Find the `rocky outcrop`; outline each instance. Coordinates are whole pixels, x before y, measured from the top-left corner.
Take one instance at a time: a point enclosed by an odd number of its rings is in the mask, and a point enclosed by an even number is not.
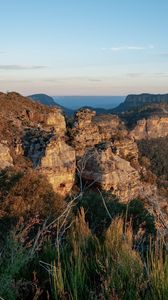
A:
[[[93,117],[93,123],[97,126],[101,141],[107,141],[111,140],[112,137],[116,137],[116,136],[120,137],[120,136],[124,137],[127,133],[127,131],[124,125],[124,124],[118,116],[108,114],[106,115],[101,115]]]
[[[39,174],[43,174],[52,185],[55,192],[62,197],[65,197],[70,191],[74,183],[76,165],[75,154],[75,150],[73,149],[65,143],[66,137],[66,123],[65,118],[61,110],[56,107],[48,107],[35,102],[20,95],[12,92],[13,93],[0,94],[0,103],[1,107],[0,114],[0,135],[1,141],[5,135],[9,148],[5,145],[0,145],[0,169],[13,164],[21,168],[27,169],[33,167]],[[10,155],[11,152],[12,158]]]
[[[138,148],[133,137],[130,137],[123,123],[117,116],[109,115],[102,115],[96,116],[95,112],[88,109],[83,109],[76,113],[74,125],[71,132],[72,144],[76,151],[77,157],[78,170],[82,170],[82,176],[84,180],[97,184],[104,190],[110,191],[117,196],[123,201],[127,201],[135,197],[139,194],[140,188],[142,191],[142,186],[140,183],[140,173],[142,168],[139,164],[138,159]]]
[[[136,143],[134,139],[129,137],[130,136],[126,136],[122,138],[116,138],[112,141],[113,149],[117,152],[114,152],[122,158],[127,160],[131,162],[137,162],[138,164],[138,157],[139,157],[137,144]]]
[[[134,129],[130,132],[130,136],[135,138],[137,140],[146,139],[150,139],[168,136],[168,117],[162,117],[154,116],[148,119],[139,120],[137,123],[137,124]]]
[[[51,183],[54,190],[57,194],[64,198],[69,194],[75,181],[76,165],[76,159],[78,166],[82,160],[86,160],[84,164],[85,166],[82,172],[82,176],[84,180],[98,184],[102,189],[110,191],[117,196],[123,201],[127,201],[139,195],[145,197],[144,189],[150,191],[151,187],[144,186],[141,179],[142,169],[138,161],[138,148],[135,139],[152,138],[165,135],[167,131],[168,123],[168,118],[164,117],[152,117],[138,122],[136,127],[129,133],[125,126],[119,117],[110,114],[97,116],[95,112],[88,109],[82,109],[76,113],[74,122],[66,135],[66,124],[64,116],[59,108],[56,107],[52,108],[42,105],[27,99],[16,93],[9,93],[6,95],[2,93],[0,96],[0,136],[1,142],[5,136],[6,142],[0,144],[0,169],[15,164],[22,168],[33,168],[45,177]]]
[[[86,154],[83,159],[86,160],[85,168],[82,174],[82,176],[85,181],[94,182],[99,185],[101,189],[106,191],[110,191],[118,197],[122,201],[126,202],[136,197],[141,193],[142,187],[139,174],[137,170],[131,166],[130,162],[129,162],[117,155],[113,153],[113,145],[110,143],[104,143],[98,145],[92,149],[88,150]]]
[[[100,138],[98,128],[92,121],[93,115],[94,117],[96,113],[93,111],[88,110],[90,109],[86,109],[80,111],[76,113],[73,127],[70,133],[71,137],[71,143],[74,148],[75,148],[77,155],[78,156],[82,156],[84,153],[86,148],[88,148],[100,142]]]
[[[76,162],[75,153],[74,149],[65,143],[64,139],[60,137],[55,135],[52,131],[50,132],[38,129],[30,129],[30,128],[26,130],[23,140],[24,155],[32,161],[33,167],[37,169],[40,173],[44,175],[52,186],[54,191],[61,197],[66,197],[72,188],[74,183],[76,168]]]
[[[43,175],[47,177],[48,181],[52,184],[54,191],[59,195],[63,197],[67,196],[71,190],[75,180],[76,164],[75,152],[73,148],[68,145],[62,140],[55,137],[54,137],[47,146],[45,150],[45,153],[41,160],[40,165],[40,171]]]
[[[10,150],[5,141],[2,143],[0,143],[0,169],[4,169],[4,168],[13,166],[13,160],[10,154]]]
[[[76,113],[73,127],[70,133],[71,135],[71,142],[76,151],[77,155],[77,156],[81,156],[85,153],[85,149],[87,149],[99,143],[111,140],[114,136],[118,135],[118,136],[126,134],[126,131],[123,124],[120,119],[116,116],[110,115],[102,115],[96,116],[96,112],[92,111],[88,109],[82,109]]]
[[[53,130],[58,136],[64,136],[66,131],[66,124],[65,119],[60,109],[56,107],[52,108],[42,105],[22,96],[17,93],[13,93],[0,94],[0,104],[1,108],[0,113],[0,138],[3,139],[5,135],[5,138],[11,147],[14,142],[14,140],[22,138],[23,135],[26,128],[39,128],[44,130],[49,131]]]
[[[53,128],[58,136],[64,136],[66,132],[66,126],[65,117],[63,115],[61,110],[57,108],[53,108],[48,114],[46,119],[45,122],[48,127]]]

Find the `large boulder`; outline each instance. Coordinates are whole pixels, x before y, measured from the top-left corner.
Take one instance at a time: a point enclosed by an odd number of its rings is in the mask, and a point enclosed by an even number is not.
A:
[[[110,191],[114,194],[119,197],[120,200],[126,202],[138,196],[142,190],[142,186],[140,182],[140,178],[139,174],[137,170],[131,166],[130,162],[113,153],[113,147],[111,143],[104,143],[98,145],[92,149],[88,150],[83,158],[86,162],[84,171],[82,172],[82,176],[84,180],[90,182],[94,182],[99,185],[101,189],[106,191]]]

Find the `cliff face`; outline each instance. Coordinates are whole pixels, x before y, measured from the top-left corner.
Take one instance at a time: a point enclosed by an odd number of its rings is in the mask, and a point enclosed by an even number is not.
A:
[[[56,108],[50,108],[46,106],[34,102],[16,93],[12,92],[12,93],[5,94],[1,93],[0,96],[0,103],[1,107],[0,114],[0,137],[1,139],[5,138],[11,146],[13,145],[15,140],[21,138],[25,129],[28,128],[39,128],[47,130],[47,131],[54,130],[56,134],[60,135],[64,135],[66,130],[66,124],[65,119],[60,109],[55,107]]]
[[[144,189],[150,194],[151,187],[144,184],[141,179],[141,175],[145,171],[139,163],[139,153],[135,140],[164,136],[168,134],[168,120],[165,116],[161,118],[157,116],[139,121],[133,130],[129,132],[119,117],[112,115],[102,115],[96,116],[95,112],[88,109],[83,109],[77,112],[72,127],[67,130],[64,116],[59,108],[50,108],[29,100],[15,93],[0,94],[0,103],[1,107],[0,116],[0,136],[1,140],[0,149],[0,165],[2,169],[13,165],[23,167],[36,169],[41,174],[52,184],[54,191],[62,197],[66,197],[70,192],[75,181],[76,167],[76,160],[78,166],[83,159],[85,167],[81,175],[85,181],[94,182],[104,190],[108,190],[119,197],[123,201],[127,201],[138,196],[145,197],[146,193]]]
[[[6,95],[0,92],[0,170],[10,167],[16,168],[26,174],[30,171],[31,174],[42,175],[43,180],[50,183],[56,194],[63,198],[69,195],[74,184],[79,184],[75,181],[76,173],[81,171],[80,178],[83,184],[89,184],[94,188],[98,187],[103,190],[108,191],[117,196],[120,201],[127,202],[137,197],[143,199],[147,204],[148,209],[157,210],[157,203],[167,219],[167,199],[166,188],[158,189],[156,183],[154,176],[145,165],[141,166],[139,162],[139,153],[136,140],[140,143],[143,138],[149,141],[156,138],[168,136],[168,114],[166,108],[162,106],[163,115],[154,115],[138,121],[136,126],[132,130],[128,130],[121,119],[117,116],[113,115],[102,115],[96,116],[95,112],[88,109],[82,109],[76,113],[74,121],[70,128],[66,128],[66,121],[60,109],[56,107],[52,108],[34,102],[16,93],[9,93]]]
[[[71,140],[72,144],[76,151],[77,155],[78,156],[82,156],[85,152],[85,150],[93,146],[102,142],[109,141],[113,136],[120,135],[124,136],[126,133],[126,131],[124,126],[120,119],[116,116],[108,115],[104,115],[96,116],[95,112],[88,109],[83,109],[76,113],[75,118],[74,124],[70,134],[71,134]]]
[[[40,171],[43,175],[47,177],[48,181],[52,184],[54,191],[58,194],[63,197],[67,196],[71,190],[75,180],[76,164],[75,152],[73,148],[68,145],[63,141],[60,139],[53,138],[46,148],[45,153],[41,160],[40,167]]]
[[[74,183],[75,171],[75,151],[65,143],[66,125],[65,118],[59,108],[50,108],[34,102],[16,93],[10,93],[6,94],[0,93],[0,100],[1,109],[0,114],[0,136],[1,140],[6,139],[4,144],[0,144],[0,169],[14,165],[21,167],[29,167],[36,168],[39,172],[45,176],[47,180],[51,183],[55,192],[64,198],[70,191]],[[28,163],[28,162],[32,162],[32,166]]]
[[[162,94],[164,95],[158,94],[151,94],[143,93],[145,94],[135,95],[136,94],[128,95],[126,98],[124,102],[114,109],[112,110],[116,113],[126,112],[131,111],[149,104],[151,105],[156,104],[167,103],[168,105],[168,94]]]
[[[140,183],[140,177],[141,167],[138,161],[138,149],[133,137],[130,137],[124,125],[117,116],[105,115],[96,116],[94,111],[86,110],[80,110],[76,115],[74,125],[71,132],[71,142],[77,153],[77,162],[79,170],[81,170],[81,163],[85,167],[81,175],[84,181],[93,182],[103,190],[110,191],[117,196],[123,201],[127,201],[135,197],[139,194],[140,188],[142,191],[142,186]]]
[[[69,193],[74,183],[76,167],[76,163],[75,152],[73,148],[66,144],[63,137],[58,135],[55,135],[53,131],[51,132],[47,132],[39,129],[28,129],[25,134],[23,140],[24,153],[32,162],[34,168],[38,169],[41,174],[43,174],[52,185],[53,189],[58,195],[62,197],[66,197]]]
[[[82,174],[83,179],[90,182],[94,182],[99,185],[101,189],[106,191],[110,191],[114,194],[119,197],[120,200],[126,202],[138,196],[142,187],[139,174],[137,170],[131,166],[130,162],[113,153],[113,144],[105,142],[107,143],[97,145],[96,147],[92,149],[87,152],[84,159],[86,160],[86,166]]]
[[[60,109],[55,108],[50,111],[52,112],[49,112],[44,122],[45,123],[47,127],[52,128],[54,129],[56,134],[60,136],[64,136],[66,132],[66,124],[65,119]]]
[[[82,156],[85,152],[85,148],[90,147],[95,144],[99,143],[100,139],[99,133],[98,129],[96,125],[92,123],[92,119],[95,115],[96,113],[87,109],[86,109],[76,113],[75,118],[75,119],[72,130],[70,131],[71,139],[72,146],[74,147],[78,156]]]
[[[130,136],[135,138],[136,140],[147,139],[147,138],[150,139],[164,137],[168,135],[168,117],[162,117],[154,116],[148,119],[139,120],[134,128],[130,133]]]

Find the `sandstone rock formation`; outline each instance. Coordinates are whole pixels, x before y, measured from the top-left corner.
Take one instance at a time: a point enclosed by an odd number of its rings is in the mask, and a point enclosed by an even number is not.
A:
[[[2,144],[0,144],[0,169],[13,165],[30,167],[29,161],[32,161],[32,167],[39,170],[53,186],[54,191],[61,196],[64,197],[69,193],[74,183],[76,165],[75,160],[75,151],[65,143],[66,122],[61,110],[57,107],[51,108],[32,101],[16,93],[12,92],[7,94],[0,93],[0,104],[1,108],[0,113],[0,137],[2,141],[6,136],[6,142],[9,146]]]
[[[158,197],[158,190],[155,180],[148,180],[149,170],[145,165],[142,167],[139,162],[139,155],[136,140],[147,139],[154,139],[160,137],[168,136],[168,113],[165,106],[160,107],[162,114],[148,114],[140,120],[139,113],[131,119],[131,126],[137,122],[137,125],[129,131],[118,116],[108,114],[97,116],[95,112],[88,109],[82,109],[76,113],[73,125],[69,122],[69,128],[66,128],[66,122],[64,116],[58,107],[51,108],[30,100],[16,93],[10,93],[6,94],[0,93],[0,169],[13,166],[25,173],[30,171],[43,176],[52,186],[56,194],[63,198],[69,195],[75,181],[76,170],[80,170],[80,164],[84,161],[80,179],[84,182],[93,183],[92,187],[98,185],[102,190],[109,191],[118,197],[120,201],[126,202],[138,197],[144,200],[161,203],[164,211],[167,200],[166,192],[164,189],[164,200],[161,194]]]
[[[117,155],[113,153],[113,145],[110,143],[103,143],[98,145],[92,149],[88,150],[84,158],[86,161],[86,165],[84,170],[82,174],[83,179],[90,182],[94,182],[100,186],[100,188],[106,191],[110,191],[117,196],[118,196],[121,201],[127,202],[127,201],[137,197],[142,189],[142,186],[140,182],[140,178],[139,174],[137,170],[131,166],[130,162],[129,162]]]
[[[53,189],[58,195],[62,197],[66,197],[69,193],[74,183],[75,178],[76,166],[76,162],[75,153],[74,149],[65,143],[64,139],[56,135],[52,132],[47,132],[38,128],[36,129],[27,129],[23,139],[24,155],[30,159],[33,163],[33,167],[38,169],[41,174],[43,174],[52,185]]]
[[[66,125],[65,118],[62,113],[60,109],[56,108],[52,108],[52,109],[48,114],[46,120],[43,121],[47,124],[46,125],[54,129],[57,135],[60,136],[64,136],[66,132]]]
[[[125,136],[126,132],[124,125],[121,121],[117,116],[109,115],[102,115],[96,116],[96,112],[92,111],[88,109],[82,109],[76,113],[75,118],[74,125],[71,131],[71,140],[72,144],[76,151],[77,155],[77,156],[81,156],[85,153],[85,149],[92,147],[97,144],[101,142],[108,141],[114,136],[123,134],[121,135]]]
[[[46,176],[48,180],[52,185],[55,192],[59,195],[63,197],[67,196],[71,190],[75,180],[76,164],[75,152],[73,148],[66,144],[63,140],[55,138],[53,138],[46,148],[45,153],[41,160],[40,167],[40,172]]]
[[[0,95],[0,104],[1,108],[0,113],[0,138],[3,139],[5,135],[5,138],[11,147],[13,146],[15,140],[22,138],[25,128],[39,128],[43,129],[47,131],[54,130],[58,136],[63,136],[66,131],[66,124],[65,119],[60,109],[55,107],[53,108],[48,107],[32,101],[22,96],[17,93],[12,92],[12,93],[3,94],[2,92]]]
[[[150,195],[151,186],[144,185],[141,179],[142,169],[138,161],[139,156],[137,145],[134,139],[152,138],[164,135],[167,130],[168,120],[165,116],[159,117],[153,117],[138,122],[136,127],[129,133],[120,118],[114,115],[102,115],[96,116],[95,112],[88,109],[82,109],[76,113],[74,122],[71,128],[68,129],[68,136],[66,133],[66,124],[64,116],[59,108],[50,108],[34,102],[16,93],[10,93],[6,94],[0,93],[0,104],[2,108],[0,112],[0,135],[1,141],[6,137],[6,144],[1,142],[0,147],[0,163],[2,168],[20,163],[24,158],[26,167],[32,167],[45,176],[48,181],[52,184],[54,191],[62,197],[66,197],[72,188],[75,181],[76,165],[76,159],[78,166],[81,159],[86,159],[86,163],[82,175],[84,180],[98,184],[103,190],[109,190],[123,201],[127,201],[139,195],[145,197],[145,189]]]
[[[92,119],[96,114],[95,112],[88,109],[84,109],[86,110],[81,110],[76,113],[73,127],[70,133],[71,135],[71,141],[72,145],[75,149],[78,156],[82,156],[84,153],[86,148],[90,147],[100,142],[100,138],[98,128],[96,124],[92,123]]]
[[[131,138],[128,136],[124,136],[126,137],[119,138],[115,138],[112,140],[113,150],[114,148],[116,152],[114,152],[122,158],[128,161],[135,166],[135,163],[138,167],[139,165],[138,161],[139,157],[138,148],[136,143],[134,139],[135,138]]]
[[[13,160],[10,154],[10,150],[8,146],[5,144],[5,140],[4,143],[0,143],[0,169],[4,169],[4,168],[13,166]]]
[[[168,117],[164,117],[154,116],[152,117],[147,119],[139,120],[137,123],[137,124],[134,129],[130,132],[130,136],[135,138],[137,140],[146,139],[146,138],[150,139],[155,138],[164,137],[168,135]]]
[[[84,167],[85,165],[84,171],[82,171],[82,175],[83,179],[90,182],[94,182],[104,190],[108,190],[119,197],[123,201],[127,201],[137,196],[138,194],[143,188],[140,182],[140,175],[142,168],[139,164],[138,159],[138,148],[133,137],[129,136],[129,134],[121,120],[117,116],[107,115],[102,115],[96,116],[95,112],[87,109],[83,109],[76,113],[74,125],[72,129],[71,134],[72,144],[76,151],[77,155],[77,161],[78,169],[81,170],[81,161]]]

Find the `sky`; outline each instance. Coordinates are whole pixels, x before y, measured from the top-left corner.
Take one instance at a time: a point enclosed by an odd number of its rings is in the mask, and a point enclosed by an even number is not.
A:
[[[26,0],[0,0],[0,91],[16,91],[26,95],[37,93],[46,93],[50,95],[126,95],[130,93],[140,93],[144,92],[159,93],[168,93],[168,16],[168,0]]]

